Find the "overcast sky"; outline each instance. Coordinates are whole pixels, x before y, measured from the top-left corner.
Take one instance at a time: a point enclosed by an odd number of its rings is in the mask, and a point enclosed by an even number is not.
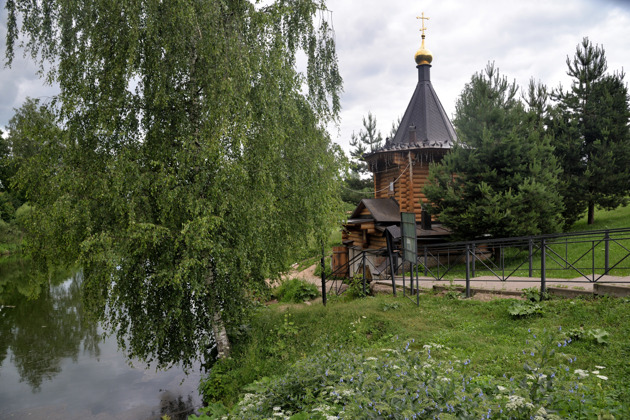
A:
[[[340,128],[331,130],[332,138],[346,148],[351,132],[360,130],[362,117],[370,111],[376,116],[383,137],[388,135],[392,122],[404,113],[417,81],[417,71],[413,57],[421,42],[418,17],[423,11],[430,19],[426,24],[426,47],[433,52],[432,83],[448,115],[453,116],[456,99],[473,74],[493,61],[503,74],[525,87],[531,77],[553,88],[562,83],[566,90],[570,82],[566,74],[566,57],[574,55],[577,44],[586,36],[593,42],[604,46],[610,72],[630,68],[630,0],[530,0],[462,1],[440,0],[413,1],[409,0],[327,0],[335,31],[340,69],[344,82]],[[49,99],[58,89],[43,84],[36,74],[35,66],[18,53],[11,69],[0,68],[0,127],[5,125],[27,96]],[[4,0],[0,0],[2,7],[0,17],[1,57],[5,55],[6,15]]]

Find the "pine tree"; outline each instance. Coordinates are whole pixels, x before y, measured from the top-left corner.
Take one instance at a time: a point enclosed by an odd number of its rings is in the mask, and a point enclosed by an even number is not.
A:
[[[606,74],[607,64],[603,47],[592,44],[587,37],[577,47],[574,59],[567,58],[568,75],[573,78],[571,88],[566,92],[559,88],[553,93],[556,105],[550,115],[548,125],[554,136],[555,153],[563,169],[562,182],[562,192],[565,204],[564,218],[567,225],[574,223],[584,211],[588,211],[588,225],[594,222],[595,205],[610,209],[627,204],[630,190],[630,106],[627,87],[624,81],[624,73]]]
[[[517,89],[516,85],[507,81],[492,64],[482,73],[476,73],[464,89],[457,103],[455,120],[458,131],[458,142],[440,163],[430,168],[429,182],[424,191],[431,204],[429,208],[432,213],[438,215],[440,221],[454,231],[454,236],[459,239],[471,239],[489,235],[496,238],[551,233],[558,230],[562,205],[556,189],[559,168],[553,156],[550,139],[539,131],[540,126],[536,121],[537,107],[531,107],[527,110],[516,97]],[[539,95],[542,102],[544,95]]]
[[[373,184],[373,176],[363,158],[366,154],[371,153],[381,147],[382,139],[382,135],[377,129],[377,124],[376,119],[371,112],[368,112],[367,118],[363,116],[362,123],[363,127],[358,134],[353,132],[349,143],[352,148],[350,151],[351,159],[349,171],[344,181],[344,189],[342,193],[342,198],[344,202],[355,205],[363,198],[370,198],[374,195]]]

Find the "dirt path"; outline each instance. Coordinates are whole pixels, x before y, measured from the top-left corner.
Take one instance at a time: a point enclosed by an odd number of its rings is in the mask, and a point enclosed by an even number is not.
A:
[[[302,271],[297,271],[297,269],[293,269],[288,272],[282,276],[282,279],[285,280],[293,278],[297,278],[308,282],[317,285],[321,286],[321,277],[317,276],[314,274],[317,264],[313,264],[313,265],[309,267]]]

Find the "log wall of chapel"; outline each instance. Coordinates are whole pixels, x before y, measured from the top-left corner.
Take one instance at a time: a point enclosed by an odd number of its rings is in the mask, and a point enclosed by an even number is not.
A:
[[[406,212],[415,212],[418,220],[420,220],[421,208],[421,203],[428,202],[422,191],[428,180],[430,162],[441,160],[442,154],[434,155],[423,152],[390,152],[380,160],[374,168],[374,180],[375,198],[385,198],[394,197],[399,204],[401,211]],[[390,182],[394,182],[393,194],[390,188]],[[410,157],[412,162],[410,166]]]

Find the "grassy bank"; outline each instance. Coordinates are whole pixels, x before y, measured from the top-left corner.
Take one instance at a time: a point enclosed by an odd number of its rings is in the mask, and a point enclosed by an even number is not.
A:
[[[452,299],[428,294],[421,296],[419,307],[400,297],[380,296],[348,301],[336,299],[326,307],[317,302],[312,305],[279,305],[261,308],[236,346],[232,359],[218,363],[201,387],[209,406],[207,416],[219,418],[231,410],[234,417],[266,418],[276,414],[280,418],[325,418],[331,414],[346,418],[384,418],[378,411],[391,414],[395,418],[424,418],[418,410],[444,410],[441,418],[481,418],[481,411],[493,410],[495,418],[529,418],[533,413],[528,405],[556,410],[564,418],[596,418],[599,414],[612,413],[618,418],[629,417],[630,383],[630,301],[621,299],[557,300],[542,302],[543,315],[515,320],[507,311],[514,300],[500,299],[488,302]],[[420,387],[431,401],[431,406],[412,403]],[[523,398],[520,406],[509,412],[505,405],[517,398]],[[541,399],[542,394],[557,399],[553,401]],[[455,387],[449,386],[463,380],[465,384]]]

